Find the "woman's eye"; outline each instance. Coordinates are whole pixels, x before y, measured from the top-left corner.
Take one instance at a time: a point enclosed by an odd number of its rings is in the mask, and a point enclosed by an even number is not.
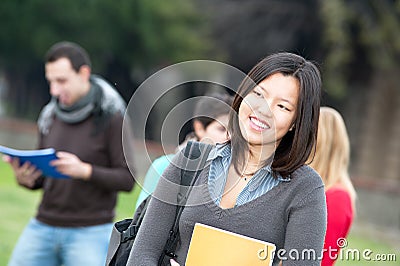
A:
[[[256,96],[260,97],[263,95],[261,93],[257,91],[253,91],[253,92]]]
[[[281,104],[278,104],[278,107],[281,109],[288,111],[290,111],[290,109],[285,106]]]
[[[217,130],[224,133],[225,131],[226,133],[226,128],[224,126],[220,126],[216,129],[219,129]]]

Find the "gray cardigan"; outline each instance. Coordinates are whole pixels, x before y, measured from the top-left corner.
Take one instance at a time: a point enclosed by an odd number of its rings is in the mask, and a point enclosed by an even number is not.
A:
[[[214,203],[209,194],[207,184],[209,165],[201,172],[180,219],[179,227],[181,243],[176,251],[178,263],[183,266],[185,261],[194,225],[198,222],[276,244],[276,251],[273,265],[278,265],[280,259],[284,260],[282,265],[320,265],[320,260],[326,229],[326,206],[323,182],[317,173],[311,168],[307,166],[301,167],[291,174],[291,182],[282,182],[271,190],[257,198],[245,204],[229,209],[222,209]],[[172,164],[164,171],[151,200],[146,215],[133,245],[127,265],[150,266],[156,265],[162,252],[175,216],[176,206],[171,202],[176,202],[176,195],[179,189],[175,184],[179,184],[180,169]],[[179,160],[177,155],[173,160]],[[295,254],[299,254],[297,260]]]

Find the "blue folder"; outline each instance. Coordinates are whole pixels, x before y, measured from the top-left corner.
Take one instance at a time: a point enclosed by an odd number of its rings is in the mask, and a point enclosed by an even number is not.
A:
[[[19,158],[20,163],[21,165],[28,161],[37,168],[40,169],[45,177],[60,178],[69,178],[69,176],[64,175],[57,171],[55,167],[50,165],[50,161],[58,159],[56,155],[56,151],[52,148],[35,150],[18,150],[6,147],[0,145],[0,153],[2,153],[10,156]]]

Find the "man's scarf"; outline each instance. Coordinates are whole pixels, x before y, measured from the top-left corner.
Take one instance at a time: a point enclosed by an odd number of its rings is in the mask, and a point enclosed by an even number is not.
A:
[[[101,128],[101,124],[104,124],[106,119],[115,113],[120,112],[122,116],[124,115],[126,108],[125,102],[119,94],[109,83],[99,76],[92,75],[90,79],[91,87],[87,95],[84,96],[71,106],[64,106],[59,103],[57,99],[53,97],[49,103],[44,107],[39,116],[38,121],[38,126],[40,133],[45,135],[48,134],[55,116],[64,122],[72,124],[81,122],[91,115],[95,116],[96,129]]]

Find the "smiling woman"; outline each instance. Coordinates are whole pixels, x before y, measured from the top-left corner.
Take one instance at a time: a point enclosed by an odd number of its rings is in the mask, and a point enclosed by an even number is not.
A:
[[[253,104],[251,112],[256,112],[250,120],[252,124],[260,126],[260,116],[263,112],[269,115],[261,125],[272,126],[274,130],[269,131],[270,136],[263,136],[264,141],[274,139],[263,152],[267,155],[272,156],[271,152],[276,153],[272,162],[272,168],[284,177],[288,175],[305,163],[315,143],[318,124],[321,89],[321,80],[318,68],[311,62],[297,55],[289,53],[279,53],[270,56],[259,62],[249,73],[247,77],[240,86],[232,107],[239,115],[231,112],[230,123],[230,133],[232,137],[232,145],[238,149],[233,149],[232,160],[239,171],[246,159],[246,153],[240,151],[249,151],[251,145],[244,138],[247,132],[242,132],[243,127],[242,123],[247,124],[241,118],[240,109],[243,100],[245,106]],[[292,120],[289,127],[281,128],[282,123],[288,122],[293,114]],[[259,100],[254,103],[254,97]],[[276,147],[271,147],[272,143]]]
[[[274,244],[278,250],[272,264],[277,266],[282,259],[284,265],[308,266],[313,265],[320,265],[319,257],[322,250],[326,226],[326,208],[323,184],[319,175],[305,164],[315,144],[317,131],[320,104],[321,82],[320,73],[314,64],[297,55],[289,53],[279,53],[267,57],[258,63],[249,73],[237,90],[229,117],[228,129],[231,139],[226,143],[216,146],[209,159],[209,165],[202,170],[190,194],[179,223],[180,244],[175,253],[175,260],[181,265],[185,264],[193,230],[197,222]],[[171,184],[179,184],[181,170],[179,166],[183,158],[178,154],[164,172],[153,195],[135,241],[127,265],[157,265],[175,217],[177,203],[170,200],[178,197],[177,190]],[[314,256],[296,258],[292,256],[280,257],[279,254],[311,252]],[[240,251],[232,249],[232,254]]]
[[[295,118],[297,106],[297,101],[299,93],[299,85],[297,79],[291,76],[285,76],[280,73],[275,73],[261,82],[254,90],[245,97],[239,109],[239,113],[240,127],[242,134],[249,144],[254,145],[258,145],[271,143],[274,144],[270,149],[275,149],[275,143],[277,147],[281,139],[292,126]]]

